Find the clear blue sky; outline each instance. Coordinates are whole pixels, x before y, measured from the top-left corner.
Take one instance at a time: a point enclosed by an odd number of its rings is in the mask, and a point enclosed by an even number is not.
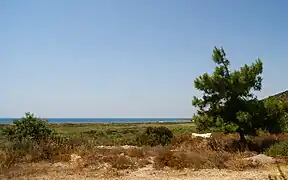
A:
[[[212,72],[214,65],[211,60],[213,46],[223,45],[234,69],[246,63],[252,63],[258,56],[264,61],[264,79],[262,92],[258,93],[259,97],[264,97],[287,89],[288,63],[287,57],[288,43],[288,1],[254,0],[142,0],[50,0],[43,1],[37,0],[1,0],[0,7],[0,117],[20,117],[27,111],[35,112],[38,116],[51,117],[191,117],[195,110],[191,104],[191,100],[194,95],[201,95],[193,88],[193,80],[205,72]]]

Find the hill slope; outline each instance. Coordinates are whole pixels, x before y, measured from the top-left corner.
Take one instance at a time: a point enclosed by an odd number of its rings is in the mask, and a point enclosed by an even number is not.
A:
[[[277,94],[273,95],[263,99],[263,100],[267,100],[266,99],[274,97],[281,100],[281,101],[285,101],[288,102],[288,90],[281,92]]]

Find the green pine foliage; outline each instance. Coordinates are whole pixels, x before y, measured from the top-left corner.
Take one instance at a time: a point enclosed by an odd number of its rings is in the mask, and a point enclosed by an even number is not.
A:
[[[194,84],[196,89],[203,92],[203,96],[200,98],[194,97],[192,104],[199,109],[193,119],[199,131],[203,131],[209,129],[215,129],[227,132],[238,132],[240,136],[241,141],[246,142],[245,135],[255,135],[259,129],[275,133],[282,132],[285,125],[282,117],[287,113],[287,103],[281,103],[275,99],[266,101],[259,101],[254,94],[255,91],[260,91],[262,87],[262,79],[263,65],[262,61],[258,59],[250,65],[245,64],[244,66],[237,70],[231,70],[229,61],[223,48],[219,48],[215,47],[213,51],[212,59],[216,66],[214,72],[210,75],[206,73],[195,79]]]

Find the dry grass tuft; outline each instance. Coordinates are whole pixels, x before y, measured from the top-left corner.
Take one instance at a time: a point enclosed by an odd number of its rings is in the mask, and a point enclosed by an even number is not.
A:
[[[122,155],[118,156],[118,157],[115,162],[112,163],[112,168],[115,168],[119,170],[134,168],[135,168],[135,164],[136,165],[131,158],[123,155]]]
[[[138,148],[132,147],[134,148],[128,148],[125,153],[127,156],[132,157],[143,158],[145,157],[145,153],[143,149],[142,148]]]
[[[124,176],[123,172],[121,172],[117,169],[110,167],[112,168],[108,168],[105,173],[104,176],[105,174],[105,178],[114,177],[119,177]]]
[[[146,167],[148,165],[153,163],[149,160],[147,159],[139,159],[137,163],[137,166],[140,168]]]
[[[207,151],[203,153],[187,151],[172,151],[165,149],[163,149],[158,155],[155,159],[154,167],[158,169],[164,168],[166,166],[170,167],[174,169],[180,169],[189,168],[193,169],[212,168],[226,168],[225,163],[229,158],[230,154],[224,154],[226,153],[221,154],[213,152],[207,152]]]
[[[202,153],[196,152],[180,152],[182,151],[175,152],[167,150],[163,150],[155,159],[154,168],[159,169],[163,168],[166,166],[170,167],[174,169],[182,169],[186,168],[197,169],[208,169],[213,168],[222,169],[226,168],[234,170],[243,170],[249,168],[255,168],[260,167],[260,164],[256,164],[255,162],[244,160],[245,154],[239,154],[224,152],[207,151]]]
[[[248,169],[254,168],[258,168],[262,166],[260,163],[256,163],[251,160],[248,160],[240,159],[233,158],[231,159],[230,160],[226,162],[226,167],[229,169],[238,171],[242,171]]]

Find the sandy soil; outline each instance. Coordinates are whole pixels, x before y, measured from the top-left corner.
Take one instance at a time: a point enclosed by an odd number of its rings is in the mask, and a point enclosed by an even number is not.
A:
[[[1,179],[22,180],[90,180],[95,180],[93,179],[102,180],[145,180],[149,179],[158,180],[207,180],[205,179],[214,180],[261,180],[268,179],[268,174],[277,175],[278,173],[275,168],[256,169],[243,171],[236,171],[226,170],[210,169],[198,170],[196,171],[188,169],[180,171],[173,170],[166,168],[163,170],[155,170],[151,165],[137,170],[130,170],[118,171],[110,169],[104,168],[95,168],[97,169],[89,168],[83,169],[71,168],[71,166],[67,164],[60,163],[56,164],[41,164],[37,164],[29,165],[24,165],[14,170],[14,173],[10,173],[9,176],[0,176]]]
[[[242,180],[267,180],[269,175],[279,175],[275,165],[270,164],[269,167],[258,169],[253,169],[242,171],[235,171],[224,169],[221,170],[217,169],[209,169],[195,170],[187,169],[179,171],[171,169],[167,167],[162,170],[155,170],[151,164],[145,167],[134,170],[116,170],[111,168],[111,165],[107,164],[99,164],[94,167],[90,166],[85,168],[77,159],[79,157],[74,154],[72,154],[70,162],[63,163],[65,162],[52,163],[42,162],[37,163],[21,164],[9,170],[8,172],[0,174],[0,179],[6,180],[77,180],[151,180],[192,180]],[[288,166],[281,166],[281,168],[284,172],[288,172]],[[102,146],[98,148],[110,149],[115,147]],[[130,148],[130,146],[125,146],[124,149]],[[258,156],[256,157],[263,158],[262,156]]]

